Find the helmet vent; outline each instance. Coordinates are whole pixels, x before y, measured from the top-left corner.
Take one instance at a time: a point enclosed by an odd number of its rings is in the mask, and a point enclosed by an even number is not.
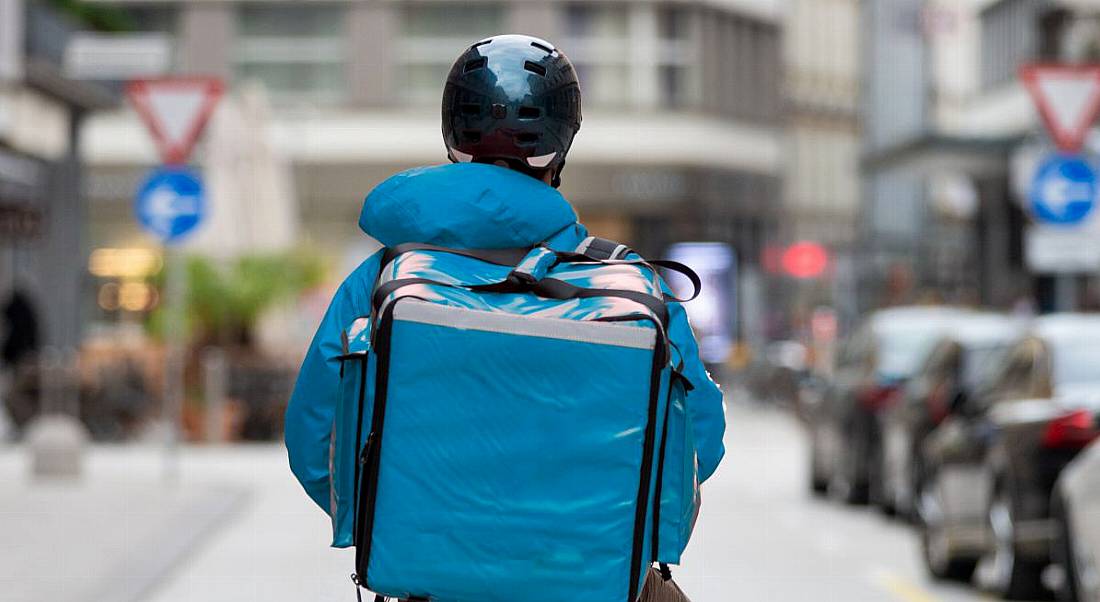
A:
[[[531,61],[525,61],[524,65],[524,69],[528,71],[536,74],[542,76],[546,76],[546,68],[543,66]]]
[[[463,103],[461,106],[461,113],[465,115],[480,115],[481,111],[481,107],[479,104],[469,103]]]
[[[481,139],[481,132],[476,130],[464,130],[462,135],[464,139],[468,142],[475,144],[480,143]]]
[[[519,108],[517,115],[521,119],[537,119],[541,117],[541,108],[530,106],[523,106]]]
[[[548,47],[538,42],[531,42],[531,46],[543,50],[549,54],[553,54],[553,48]]]
[[[525,132],[523,133],[517,134],[515,138],[518,143],[523,144],[531,144],[536,143],[539,139],[540,135],[538,133],[530,132]]]
[[[464,73],[476,70],[485,67],[487,60],[484,56],[479,58],[470,60],[465,63],[463,70]]]

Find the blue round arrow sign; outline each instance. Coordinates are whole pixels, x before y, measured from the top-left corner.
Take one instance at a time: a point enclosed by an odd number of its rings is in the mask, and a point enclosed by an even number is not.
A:
[[[1030,205],[1035,219],[1042,223],[1059,226],[1070,226],[1077,225],[1084,221],[1094,210],[1099,192],[1096,172],[1086,159],[1078,155],[1057,154],[1046,158],[1040,165],[1035,174],[1030,193]]]
[[[143,227],[167,245],[177,242],[193,230],[202,220],[206,208],[203,185],[200,179],[189,171],[178,168],[161,168],[153,171],[138,190],[134,208],[136,218]]]

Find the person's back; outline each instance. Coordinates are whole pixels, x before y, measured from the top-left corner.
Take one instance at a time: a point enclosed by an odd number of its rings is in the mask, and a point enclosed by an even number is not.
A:
[[[529,248],[541,244],[560,252],[571,252],[589,235],[570,206],[557,190],[567,154],[580,124],[580,92],[572,65],[563,54],[544,41],[524,36],[498,36],[471,46],[453,66],[443,96],[443,134],[451,165],[420,168],[397,174],[377,187],[366,199],[358,225],[388,249],[407,243],[424,243],[459,249],[502,249]],[[339,288],[304,361],[287,413],[286,438],[291,467],[311,498],[337,520],[331,479],[330,444],[339,389],[340,356],[345,352],[344,330],[357,319],[371,314],[371,297],[381,266],[381,250],[362,263]],[[721,394],[704,370],[685,314],[679,303],[670,303],[668,335],[690,387],[686,400],[697,450],[700,483],[712,474],[723,454],[724,413]],[[333,545],[341,547],[353,544],[349,533],[337,529]],[[644,595],[654,599],[655,587],[674,588],[652,577]]]

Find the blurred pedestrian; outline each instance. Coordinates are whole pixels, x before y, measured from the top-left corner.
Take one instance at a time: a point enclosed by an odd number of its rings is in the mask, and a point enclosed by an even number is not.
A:
[[[8,402],[15,388],[17,372],[21,365],[33,360],[39,348],[39,326],[36,312],[29,296],[17,288],[4,305],[2,310],[3,322],[0,328],[0,335],[2,342],[0,346],[0,441],[7,440],[13,427],[8,406]]]

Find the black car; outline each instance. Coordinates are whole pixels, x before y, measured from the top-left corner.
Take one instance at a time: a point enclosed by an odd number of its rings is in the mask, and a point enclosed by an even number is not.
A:
[[[968,578],[977,566],[977,581],[991,591],[1011,599],[1044,594],[1041,574],[1050,561],[1055,532],[1050,503],[1055,483],[1064,467],[1097,436],[1093,427],[1096,410],[1100,409],[1100,316],[1056,315],[1037,319],[1028,335],[1010,348],[987,383],[974,394],[956,399],[948,417],[928,436],[921,452],[926,473],[920,481],[917,508],[921,521],[921,536],[927,568],[937,577]]]
[[[1022,335],[1022,322],[1003,315],[990,313],[976,314],[959,324],[936,345],[921,369],[908,383],[900,402],[879,413],[882,438],[881,469],[877,473],[882,477],[871,493],[874,502],[889,514],[897,513],[908,520],[913,518],[913,497],[918,477],[922,472],[920,448],[926,436],[947,417],[951,405],[959,396],[972,394],[991,363]]]
[[[935,344],[947,332],[970,317],[972,312],[942,307],[899,307],[874,312],[841,347],[832,381],[815,406],[807,408],[806,421],[810,439],[811,458],[810,485],[814,494],[830,491],[837,497],[850,503],[867,503],[872,485],[879,479],[881,441],[878,414],[899,400],[903,385],[919,368]]]

